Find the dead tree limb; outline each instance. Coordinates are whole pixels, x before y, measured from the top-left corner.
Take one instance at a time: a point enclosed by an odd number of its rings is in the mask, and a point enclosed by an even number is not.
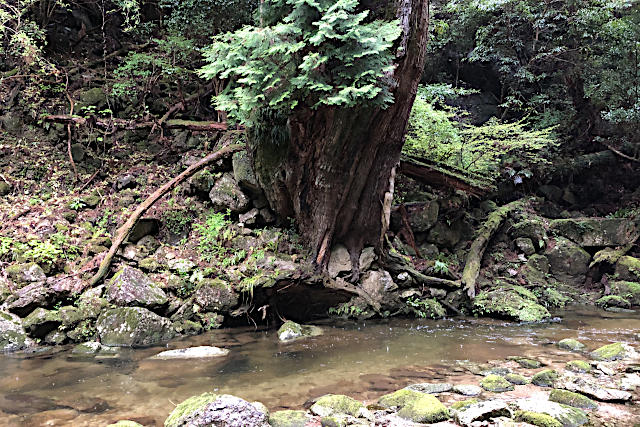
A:
[[[525,205],[526,201],[521,199],[502,206],[491,212],[479,231],[477,236],[471,245],[465,264],[461,281],[464,286],[468,296],[473,299],[476,294],[476,283],[479,273],[483,256],[488,244],[493,236],[511,212],[521,208]]]
[[[128,237],[132,229],[140,217],[159,199],[175,186],[179,184],[199,170],[208,165],[222,158],[242,150],[245,146],[238,144],[233,145],[229,145],[205,157],[198,162],[192,165],[180,174],[161,187],[148,197],[131,215],[124,225],[118,229],[110,249],[100,264],[98,271],[90,280],[90,285],[93,286],[101,280],[106,274],[111,264],[113,258],[120,246]]]
[[[148,128],[152,128],[158,124],[153,121],[143,121],[141,122],[133,120],[117,119],[110,120],[106,119],[99,119],[91,120],[83,117],[68,115],[49,115],[44,117],[44,121],[67,124],[75,124],[79,126],[83,126],[88,124],[92,124],[99,128],[107,129],[116,128],[129,129]],[[216,131],[227,130],[228,126],[227,123],[211,121],[194,121],[173,119],[175,120],[167,120],[164,124],[165,127],[171,129],[186,129],[196,131]]]

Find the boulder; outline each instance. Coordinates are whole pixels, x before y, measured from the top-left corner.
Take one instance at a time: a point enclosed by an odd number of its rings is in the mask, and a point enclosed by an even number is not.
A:
[[[532,322],[544,320],[550,318],[550,314],[546,308],[539,304],[536,296],[531,292],[523,287],[517,286],[509,287],[501,286],[490,290],[480,292],[473,301],[473,309],[475,313],[482,315],[486,315],[514,320],[522,322]]]
[[[279,340],[285,342],[289,342],[300,339],[310,337],[322,335],[323,331],[320,327],[311,325],[301,325],[292,321],[286,321],[278,330],[277,332]]]
[[[209,279],[208,278],[200,281],[196,288],[192,297],[192,301],[198,305],[201,311],[214,311],[223,312],[228,311],[237,305],[239,300],[238,294],[233,290],[230,284],[219,278]]]
[[[354,417],[369,416],[368,411],[362,403],[348,396],[332,394],[328,394],[321,397],[311,406],[310,411],[314,414],[323,417],[340,414],[349,415]]]
[[[464,426],[473,426],[475,422],[488,420],[494,418],[506,416],[507,417],[511,417],[511,411],[506,402],[498,400],[494,400],[490,401],[487,401],[475,403],[470,405],[466,405],[462,408],[454,413],[455,420],[460,424]]]
[[[572,218],[568,219],[560,219],[552,220],[549,225],[549,230],[557,235],[565,237],[571,240],[581,247],[591,247],[622,246],[631,243],[636,233],[640,227],[640,223],[626,218]]]
[[[554,389],[550,392],[549,399],[551,401],[556,402],[561,404],[583,409],[597,409],[598,405],[594,401],[587,397],[581,394],[565,390]]]
[[[216,211],[226,211],[227,209],[235,213],[241,213],[247,210],[251,201],[242,191],[231,174],[225,173],[213,186],[209,193],[209,197],[212,203],[213,207]]]
[[[164,351],[152,357],[154,359],[162,359],[166,360],[181,359],[206,358],[227,356],[229,354],[229,350],[213,346],[199,346],[195,347],[191,347],[187,348]]]
[[[623,256],[618,259],[615,268],[615,273],[618,279],[626,281],[640,282],[640,259],[629,256]]]
[[[337,277],[340,273],[345,272],[352,272],[352,265],[349,253],[347,249],[344,245],[338,244],[332,249],[330,258],[327,269],[329,274],[331,278]]]
[[[539,372],[534,375],[531,380],[532,384],[542,387],[553,387],[554,383],[558,378],[558,374],[557,371],[550,369],[546,369]]]
[[[201,194],[205,195],[209,193],[216,181],[217,175],[213,173],[210,169],[205,169],[194,174],[189,180],[190,189],[192,193]]]
[[[152,281],[146,274],[139,270],[128,266],[125,266],[116,273],[106,285],[106,291],[105,295],[108,301],[119,306],[137,306],[149,308],[156,308],[165,305],[168,301],[167,296],[157,283]]]
[[[468,385],[460,384],[458,385],[454,385],[452,391],[459,394],[466,396],[479,396],[482,392],[482,388],[478,386],[474,385]]]
[[[205,393],[201,395],[192,397],[179,404],[171,413],[164,423],[165,427],[215,426],[220,427],[269,427],[268,420],[269,415],[262,404],[251,403],[232,395],[220,395],[212,393]]]
[[[257,198],[262,195],[262,191],[252,167],[251,160],[245,151],[233,153],[232,159],[233,175],[239,187],[252,197]]]
[[[499,393],[500,392],[510,391],[514,390],[514,386],[502,376],[491,374],[485,377],[480,383],[480,386],[487,391]]]
[[[394,282],[391,276],[387,271],[369,270],[362,277],[360,281],[360,287],[370,296],[372,301],[378,304],[382,304],[389,293],[399,288]]]
[[[610,283],[611,293],[624,298],[628,301],[634,306],[640,306],[640,283],[636,282],[622,281],[615,281]]]
[[[632,394],[626,391],[610,388],[604,384],[600,384],[596,379],[592,377],[572,375],[565,375],[558,380],[555,385],[556,387],[585,395],[596,400],[603,401],[622,402],[631,400]]]
[[[514,243],[517,249],[521,252],[528,256],[535,254],[536,249],[531,239],[527,237],[520,237],[515,239]]]
[[[514,404],[520,411],[524,411],[549,415],[559,422],[564,427],[576,427],[588,423],[589,419],[586,413],[581,409],[559,404],[555,402],[539,399],[520,399],[514,402]]]
[[[0,311],[0,352],[9,352],[21,350],[36,345],[27,335],[22,326],[18,316],[6,312]]]
[[[547,236],[544,224],[539,218],[528,218],[513,225],[510,230],[510,233],[513,239],[522,238],[529,238],[537,250],[543,249],[547,240]]]
[[[623,359],[628,358],[637,358],[638,354],[633,347],[625,343],[619,343],[619,342],[603,346],[595,350],[590,353],[590,357],[595,360],[604,361],[610,361]]]
[[[403,389],[390,394],[385,395],[379,398],[378,403],[381,407],[392,409],[399,409],[397,415],[402,418],[418,423],[434,423],[449,419],[449,411],[435,396],[407,389]]]
[[[563,237],[560,237],[555,240],[555,244],[548,249],[546,253],[550,266],[550,270],[559,281],[580,284],[584,282],[586,274],[588,270],[591,257],[589,253],[573,242]]]
[[[509,373],[503,376],[510,383],[516,385],[524,385],[529,383],[529,380],[524,376],[519,374],[513,373]]]
[[[441,393],[450,391],[453,389],[453,385],[449,383],[420,383],[416,384],[413,384],[406,387],[406,389],[417,391],[422,393],[433,394]]]
[[[436,223],[438,219],[439,209],[439,205],[437,201],[428,201],[422,202],[408,203],[404,205],[406,209],[410,227],[414,233],[421,233],[429,231]],[[393,229],[400,229],[402,226],[402,218],[400,213],[398,210],[394,210],[392,214],[392,223]]]
[[[470,239],[474,231],[470,223],[463,217],[450,224],[443,221],[439,221],[432,227],[430,229],[427,235],[427,241],[441,247],[452,249],[461,241]]]
[[[61,324],[62,322],[59,311],[55,310],[47,310],[43,308],[37,308],[24,319],[23,324],[24,328],[30,336],[41,339],[45,337],[50,332],[57,329]]]
[[[86,90],[79,94],[79,105],[77,106],[78,110],[82,107],[87,106],[95,106],[97,110],[107,106],[107,96],[104,90],[97,87]]]
[[[572,372],[581,373],[586,373],[591,371],[592,370],[591,365],[587,362],[580,360],[574,360],[566,363],[565,366],[566,369]]]
[[[46,280],[46,276],[42,268],[37,264],[31,261],[30,263],[16,264],[10,266],[5,269],[5,271],[9,278],[13,280],[17,284],[22,286],[31,283],[44,281]]]
[[[614,307],[627,309],[631,308],[631,303],[623,297],[616,295],[607,295],[602,297],[595,301],[595,305],[606,309],[609,308]]]
[[[50,288],[43,282],[34,282],[20,289],[7,299],[6,304],[9,311],[23,317],[27,315],[32,311],[39,306],[45,306],[52,303],[51,298],[53,294]]]
[[[516,411],[513,418],[515,422],[521,423],[525,423],[526,426],[532,425],[536,426],[551,427],[563,427],[562,423],[561,423],[553,417],[548,414],[530,411]]]
[[[101,343],[111,346],[145,346],[154,344],[171,339],[174,335],[170,321],[144,308],[138,307],[127,307],[103,311],[98,318],[96,325],[97,331],[99,335]]]
[[[160,221],[154,218],[140,218],[136,223],[132,229],[128,237],[129,242],[136,243],[144,237],[150,235],[154,235],[158,233],[160,228]]]
[[[305,427],[310,420],[310,418],[305,411],[299,410],[283,410],[270,413],[269,418],[269,425],[272,427]]]
[[[564,349],[566,350],[579,352],[584,350],[586,347],[584,344],[579,341],[575,339],[569,338],[568,338],[560,340],[557,344],[557,345],[560,349]]]

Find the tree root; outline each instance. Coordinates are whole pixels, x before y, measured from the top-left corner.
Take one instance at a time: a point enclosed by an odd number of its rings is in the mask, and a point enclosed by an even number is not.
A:
[[[113,258],[120,246],[127,238],[132,229],[138,220],[154,203],[175,186],[179,184],[199,170],[208,165],[222,158],[244,149],[244,145],[237,144],[233,145],[229,145],[205,157],[198,162],[192,165],[180,174],[154,192],[134,211],[124,225],[118,229],[110,249],[100,264],[98,271],[90,280],[90,285],[93,286],[99,282],[106,274],[111,264]]]
[[[471,247],[466,260],[461,281],[464,286],[468,296],[472,299],[476,296],[476,283],[479,273],[483,256],[489,242],[495,233],[500,227],[503,222],[509,215],[512,212],[523,207],[527,201],[520,199],[500,207],[489,214],[487,219],[479,231],[476,239],[472,242]]]

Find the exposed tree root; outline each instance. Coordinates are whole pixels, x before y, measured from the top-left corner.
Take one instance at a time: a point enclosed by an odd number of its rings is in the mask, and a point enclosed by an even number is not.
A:
[[[509,215],[512,212],[523,207],[527,201],[520,199],[500,207],[490,213],[487,219],[479,231],[478,235],[471,245],[465,264],[461,281],[464,286],[468,296],[473,299],[476,294],[476,283],[479,273],[483,256],[488,244],[495,233],[500,227],[503,222]]]
[[[100,264],[98,271],[90,280],[90,285],[92,286],[98,283],[106,274],[111,264],[113,258],[121,244],[126,240],[137,221],[154,203],[175,186],[179,184],[199,170],[208,165],[222,158],[244,149],[244,145],[236,144],[234,145],[229,145],[205,157],[198,162],[192,165],[180,174],[161,187],[148,197],[131,215],[122,227],[119,228],[113,241],[110,249]]]

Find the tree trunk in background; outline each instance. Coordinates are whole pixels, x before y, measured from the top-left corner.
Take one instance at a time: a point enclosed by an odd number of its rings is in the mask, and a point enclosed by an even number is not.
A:
[[[332,246],[337,243],[344,243],[349,250],[357,274],[357,259],[364,246],[376,246],[379,250],[388,219],[383,207],[392,195],[394,170],[399,161],[409,116],[424,64],[428,25],[428,0],[389,0],[376,2],[370,8],[378,17],[380,10],[387,11],[386,19],[397,18],[403,27],[403,34],[398,42],[396,68],[391,78],[394,83],[393,91],[395,103],[387,108],[322,108],[317,110],[303,109],[286,118],[264,117],[263,124],[248,132],[256,173],[272,208],[282,217],[293,217],[301,234],[314,253],[316,264],[326,267]]]

